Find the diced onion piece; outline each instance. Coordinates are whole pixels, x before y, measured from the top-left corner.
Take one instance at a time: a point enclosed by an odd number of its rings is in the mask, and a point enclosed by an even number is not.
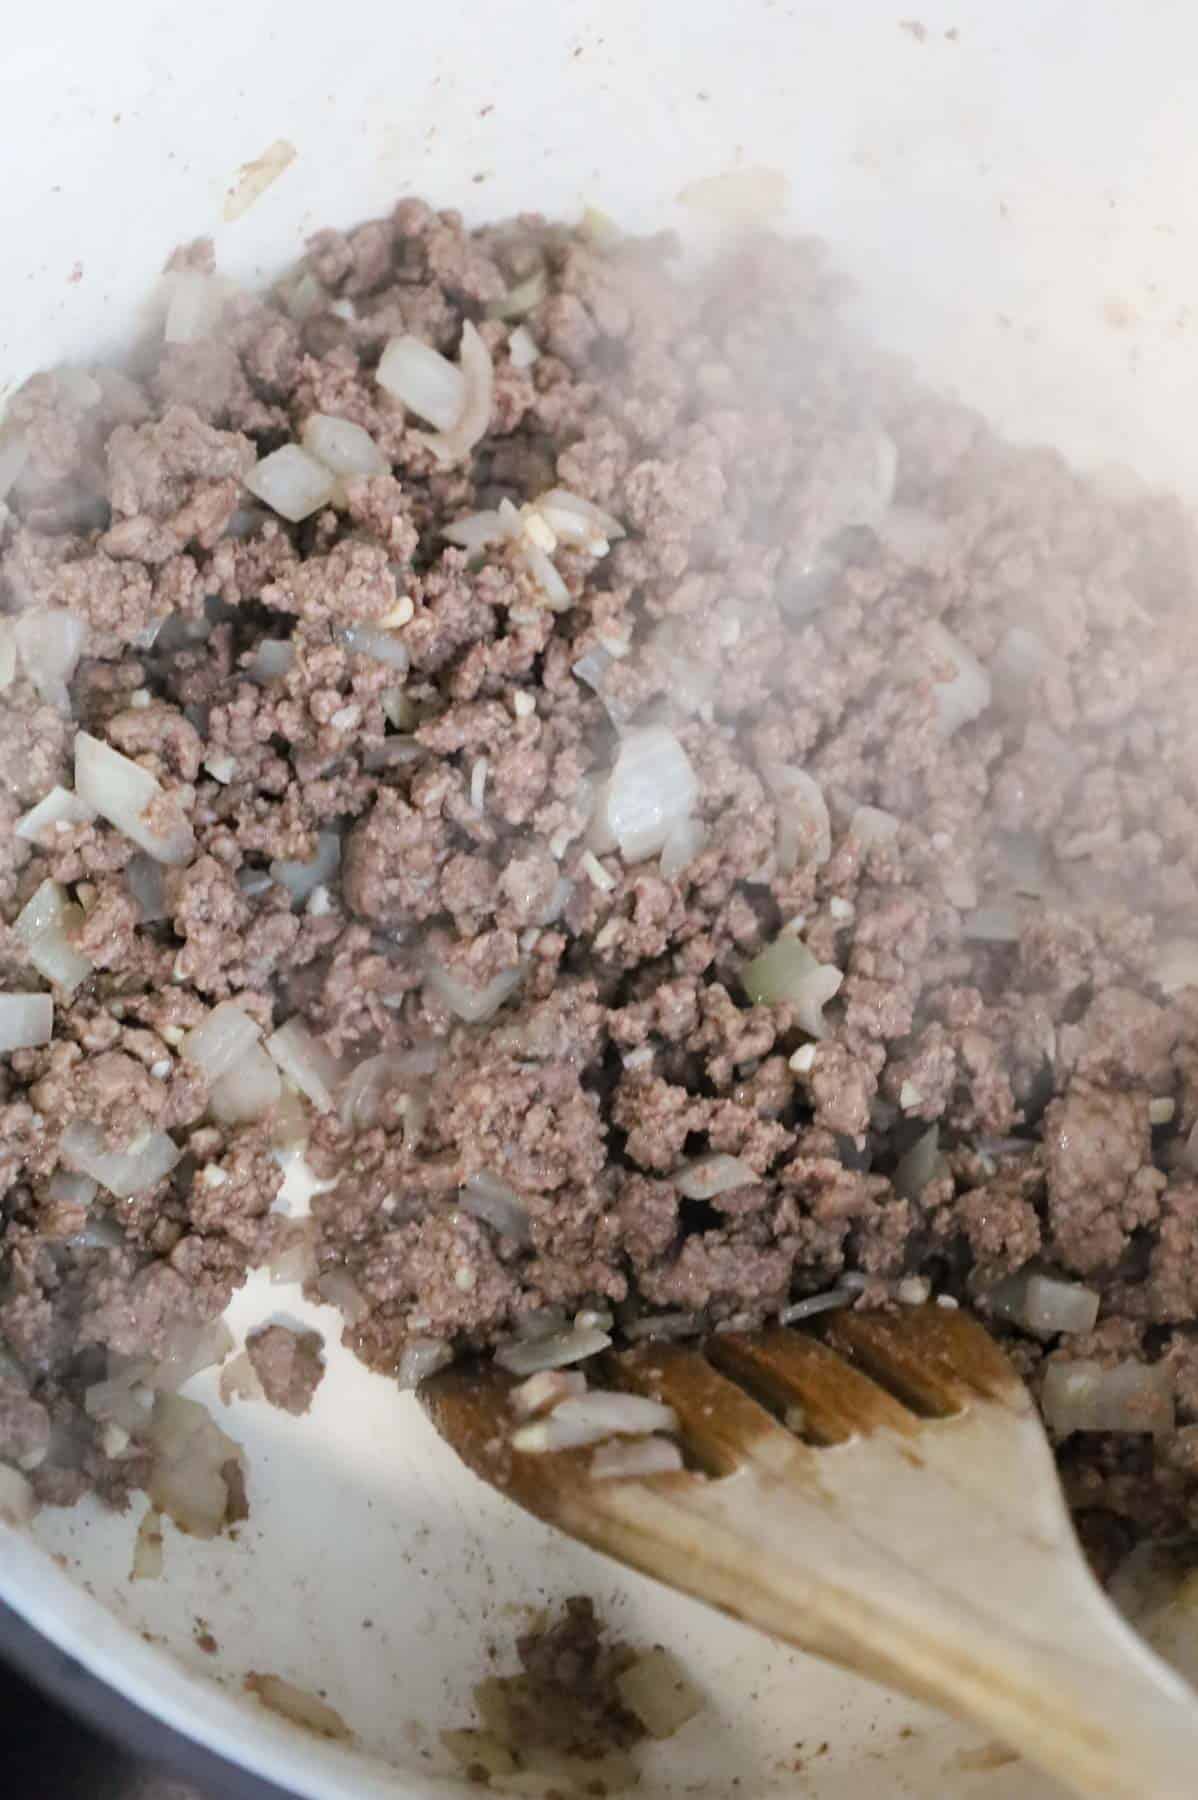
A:
[[[255,1043],[243,1053],[231,1068],[212,1083],[210,1094],[210,1109],[213,1117],[221,1124],[230,1125],[245,1123],[264,1117],[278,1104],[283,1089],[277,1065],[261,1046]]]
[[[247,672],[252,680],[264,682],[279,678],[288,673],[294,661],[294,646],[289,640],[267,638],[260,641],[255,650]]]
[[[174,1331],[165,1354],[150,1367],[145,1377],[146,1384],[158,1391],[176,1391],[195,1375],[223,1363],[234,1346],[234,1338],[227,1324],[220,1318],[198,1326],[183,1325]]]
[[[655,725],[629,731],[622,741],[613,771],[600,798],[601,827],[605,827],[626,862],[637,863],[662,852],[675,826],[692,814],[699,795],[699,783],[689,759],[674,733],[664,726]]]
[[[233,1001],[219,1002],[201,1023],[186,1033],[179,1048],[181,1056],[199,1067],[210,1083],[216,1081],[234,1067],[257,1042],[261,1035],[261,1028],[255,1020]]]
[[[164,341],[169,344],[187,344],[212,336],[219,326],[223,310],[233,285],[220,277],[192,270],[170,271],[164,278],[169,295],[164,328]]]
[[[471,987],[436,963],[428,966],[426,981],[436,996],[458,1017],[470,1024],[485,1022],[495,1014],[520,983],[524,970],[519,966],[502,971],[482,988]]]
[[[855,1290],[845,1287],[837,1287],[819,1294],[806,1297],[783,1308],[779,1314],[779,1323],[784,1326],[796,1324],[827,1311],[842,1309],[852,1304],[856,1297]]]
[[[517,1192],[499,1177],[486,1170],[467,1176],[459,1193],[458,1203],[461,1209],[488,1225],[500,1235],[520,1244],[531,1243],[531,1233],[527,1209]]]
[[[59,823],[74,824],[88,823],[96,817],[95,812],[80,796],[61,786],[55,786],[33,807],[19,819],[15,828],[16,836],[30,842],[37,842],[43,833]]]
[[[869,428],[827,437],[816,452],[812,474],[812,498],[820,523],[822,541],[826,544],[846,530],[856,527],[877,528],[885,517],[893,498],[897,472],[897,450],[893,439],[883,430]]]
[[[348,420],[321,413],[314,413],[306,420],[301,433],[302,447],[314,458],[340,478],[389,474],[390,464],[369,433],[362,427]]]
[[[218,1428],[205,1407],[174,1393],[161,1392],[156,1395],[150,1429],[153,1459],[146,1492],[153,1506],[170,1517],[181,1530],[205,1540],[216,1536],[225,1522],[230,1496],[223,1470],[226,1464],[239,1458],[239,1447]]]
[[[571,599],[566,583],[543,548],[525,538],[520,538],[517,543],[517,552],[536,585],[544,602],[552,611],[561,612],[569,610]]]
[[[259,461],[245,477],[245,486],[276,513],[293,523],[298,523],[330,504],[337,487],[337,478],[327,466],[298,445],[290,442]]]
[[[195,839],[189,822],[153,776],[107,744],[81,730],[75,737],[75,788],[85,802],[157,861],[177,865],[188,862],[194,852]],[[144,815],[153,806],[156,824],[151,825]]]
[[[567,1399],[558,1404],[547,1417],[517,1428],[511,1439],[514,1448],[525,1453],[539,1453],[597,1443],[613,1435],[640,1436],[662,1431],[669,1432],[677,1429],[677,1417],[672,1408],[647,1397],[633,1394],[593,1391],[579,1397]]]
[[[781,873],[790,874],[802,860],[804,866],[821,867],[831,857],[832,841],[830,816],[820,784],[804,771],[790,765],[777,765],[768,771],[768,779],[777,801],[778,821],[777,866]]]
[[[6,433],[0,440],[0,502],[3,502],[22,474],[28,460],[28,444],[20,433]]]
[[[92,972],[94,965],[71,944],[69,934],[84,918],[82,908],[68,900],[66,891],[60,884],[48,879],[40,885],[14,922],[13,931],[24,945],[30,962],[46,979],[62,987],[69,997]]]
[[[402,1389],[416,1388],[422,1380],[448,1366],[455,1359],[452,1345],[442,1340],[427,1338],[412,1338],[405,1343],[396,1372],[396,1383]]]
[[[21,1472],[6,1464],[0,1464],[0,1523],[15,1528],[21,1528],[29,1524],[35,1516],[38,1508],[33,1488]]]
[[[704,849],[707,836],[706,826],[701,819],[689,815],[673,823],[662,849],[659,865],[663,879],[674,880]]]
[[[501,299],[487,303],[487,318],[506,321],[520,318],[540,304],[548,292],[548,278],[543,265],[535,269],[531,274],[511,288]]]
[[[742,985],[751,1002],[768,1004],[787,1003],[795,1008],[800,1026],[810,1037],[821,1038],[827,1034],[822,1012],[824,1005],[838,993],[843,981],[843,972],[831,965],[821,964],[796,935],[784,933],[746,966],[742,974]]]
[[[1017,943],[1020,935],[1018,914],[1013,904],[996,904],[975,909],[962,919],[962,937],[968,941],[1007,943]]]
[[[336,1267],[321,1274],[316,1283],[317,1291],[328,1304],[336,1306],[350,1325],[359,1323],[368,1315],[369,1307],[361,1292],[347,1271]]]
[[[639,1720],[651,1737],[660,1740],[669,1739],[702,1710],[704,1702],[673,1654],[663,1647],[657,1646],[638,1658],[632,1665],[616,1678],[615,1685],[623,1705]],[[596,1463],[605,1452],[596,1452]]]
[[[683,1166],[671,1179],[686,1199],[707,1200],[759,1180],[757,1174],[743,1159],[723,1153],[711,1153]]]
[[[508,341],[509,359],[514,368],[524,370],[533,367],[540,358],[540,350],[530,331],[523,325],[518,325],[511,333]]]
[[[128,1198],[151,1189],[171,1172],[180,1160],[181,1152],[168,1135],[158,1130],[148,1129],[121,1151],[111,1150],[103,1134],[96,1126],[76,1118],[65,1128],[60,1141],[60,1154],[69,1168],[92,1176],[109,1192],[119,1198]]]
[[[943,1165],[939,1152],[939,1126],[934,1124],[920,1136],[899,1160],[893,1178],[893,1184],[897,1193],[903,1198],[910,1200],[917,1198],[929,1181],[938,1176]]]
[[[466,321],[463,326],[459,351],[459,373],[461,377],[461,399],[459,408],[451,422],[424,440],[443,464],[458,462],[468,455],[485,434],[490,424],[493,403],[494,373],[490,350],[472,322]],[[430,418],[435,425],[441,422]]]
[[[130,861],[125,870],[125,880],[130,892],[140,909],[142,923],[153,923],[169,917],[163,875],[163,865],[144,853],[138,853]]]
[[[83,1395],[84,1410],[90,1418],[105,1423],[116,1423],[134,1438],[145,1431],[150,1417],[151,1396],[140,1376],[141,1370],[135,1369],[88,1386]]]
[[[531,1376],[510,1392],[509,1401],[512,1409],[520,1419],[530,1419],[550,1410],[564,1399],[581,1396],[588,1389],[585,1375],[579,1370],[545,1369]]]
[[[51,1041],[53,1030],[53,1002],[50,996],[36,993],[0,993],[0,1056],[21,1049],[40,1046]]]
[[[351,652],[369,657],[390,667],[405,675],[410,667],[410,655],[405,645],[394,633],[376,626],[364,625],[354,625],[343,629],[339,635],[342,642]]]
[[[565,1367],[583,1360],[610,1346],[611,1339],[608,1333],[596,1327],[570,1329],[502,1346],[495,1351],[494,1360],[498,1365],[519,1376],[527,1376],[542,1370]]]
[[[990,1306],[998,1316],[1035,1334],[1051,1335],[1064,1332],[1090,1332],[1096,1323],[1100,1302],[1098,1293],[1078,1282],[1062,1280],[1022,1270],[998,1283],[989,1293]]]
[[[334,1095],[340,1083],[341,1075],[337,1062],[329,1052],[298,1018],[292,1018],[266,1041],[266,1048],[284,1073],[320,1112],[332,1112],[334,1105]]]
[[[493,545],[507,540],[511,534],[505,521],[498,511],[484,510],[464,517],[441,529],[441,537],[472,554],[476,554]]]
[[[1150,1365],[1128,1359],[1108,1369],[1095,1361],[1054,1359],[1047,1362],[1040,1401],[1049,1427],[1061,1438],[1080,1431],[1170,1434],[1174,1424],[1174,1395],[1171,1375],[1165,1363]]]
[[[51,1200],[85,1208],[90,1207],[98,1192],[98,1185],[94,1179],[84,1175],[58,1170],[47,1183],[47,1193]]]
[[[899,820],[889,813],[873,806],[861,806],[856,809],[850,822],[851,835],[860,843],[867,846],[892,842],[896,839],[899,828]]]
[[[534,508],[550,527],[555,537],[563,544],[600,556],[606,554],[610,544],[623,538],[627,534],[617,518],[567,489],[555,488],[538,497]]]
[[[164,1563],[164,1543],[161,1515],[156,1508],[148,1505],[139,1524],[135,1537],[130,1570],[130,1581],[161,1579]]]
[[[406,334],[389,340],[380,360],[376,375],[377,383],[412,412],[443,432],[448,432],[458,420],[464,408],[466,381],[462,370],[438,352],[411,335]]]
[[[264,1400],[265,1396],[261,1382],[247,1351],[243,1350],[222,1367],[218,1385],[218,1391],[222,1403],[227,1406],[236,1398],[248,1401]]]
[[[938,622],[930,622],[923,628],[922,641],[933,667],[934,695],[939,726],[945,736],[950,736],[963,726],[979,717],[991,701],[991,679],[975,656]]]
[[[1157,954],[1153,969],[1153,979],[1166,996],[1171,996],[1189,987],[1198,987],[1198,944],[1192,940],[1174,939],[1164,944]]]
[[[315,1695],[275,1675],[252,1672],[245,1677],[245,1687],[257,1695],[262,1704],[270,1710],[326,1739],[335,1740],[349,1739],[351,1733],[342,1716],[329,1704]]]
[[[39,697],[47,704],[69,712],[68,685],[74,674],[86,641],[87,629],[82,619],[62,609],[34,609],[21,614],[15,621],[14,630],[22,664]]]
[[[15,628],[12,619],[0,617],[0,692],[11,686],[16,676],[17,664],[17,652]],[[0,517],[2,519],[3,501],[0,497]]]
[[[335,879],[340,866],[341,854],[341,840],[337,831],[322,831],[318,833],[316,855],[312,860],[305,862],[275,859],[269,864],[270,877],[288,889],[295,904],[302,904],[317,887],[327,885]]]
[[[652,1435],[631,1440],[616,1440],[600,1445],[592,1457],[589,1472],[592,1480],[630,1479],[677,1471],[683,1467],[681,1452],[676,1444],[668,1438]]]

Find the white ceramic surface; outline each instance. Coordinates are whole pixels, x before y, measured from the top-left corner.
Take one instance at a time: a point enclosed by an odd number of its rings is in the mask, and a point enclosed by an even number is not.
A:
[[[902,0],[555,0],[437,0],[435,5],[210,0],[201,9],[136,0],[46,0],[6,16],[0,60],[0,228],[6,279],[0,322],[0,394],[40,364],[93,357],[126,341],[166,252],[183,238],[213,233],[222,270],[246,281],[278,271],[316,225],[352,222],[415,190],[481,218],[531,206],[570,215],[591,201],[633,227],[683,222],[675,197],[687,181],[742,165],[779,168],[789,176],[789,225],[824,236],[861,286],[860,312],[880,335],[1022,438],[1048,438],[1087,462],[1118,461],[1192,492],[1198,485],[1191,419],[1198,281],[1189,219],[1198,166],[1193,88],[1198,16],[1180,0],[1006,0]],[[130,1584],[131,1520],[86,1509],[42,1515],[32,1544],[0,1529],[0,1595],[88,1665],[167,1720],[298,1792],[324,1800],[445,1793],[437,1729],[468,1720],[470,1687],[511,1644],[528,1609],[581,1588],[629,1638],[674,1644],[712,1697],[706,1712],[648,1759],[645,1794],[791,1794],[838,1800],[934,1795],[956,1800],[1027,1800],[1050,1791],[1021,1769],[981,1769],[972,1735],[757,1638],[545,1532],[457,1470],[411,1401],[337,1351],[311,1417],[301,1422],[243,1403],[221,1420],[249,1453],[253,1516],[239,1543],[194,1544],[168,1529],[164,1580]],[[355,1731],[352,1747],[320,1745],[271,1717],[239,1691],[248,1669],[272,1671],[327,1694]],[[296,147],[294,162],[242,218],[222,219],[239,171],[280,138]],[[336,1334],[333,1314],[255,1282],[233,1309],[240,1331],[285,1308]]]

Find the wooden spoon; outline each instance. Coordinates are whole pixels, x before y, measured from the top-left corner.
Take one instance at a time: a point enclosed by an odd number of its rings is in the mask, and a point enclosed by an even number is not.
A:
[[[785,1329],[713,1336],[700,1348],[655,1343],[602,1359],[609,1384],[660,1399],[675,1410],[686,1469],[651,1476],[597,1481],[590,1475],[591,1448],[524,1454],[511,1448],[510,1376],[492,1363],[457,1364],[423,1384],[420,1398],[438,1430],[475,1473],[533,1513],[601,1551],[792,1644],[975,1722],[1089,1800],[1191,1800],[1198,1791],[1198,1696],[1123,1622],[1092,1577],[1074,1536],[1050,1451],[1030,1397],[1009,1362],[980,1325],[962,1313],[927,1305],[890,1314],[838,1313],[817,1338]]]

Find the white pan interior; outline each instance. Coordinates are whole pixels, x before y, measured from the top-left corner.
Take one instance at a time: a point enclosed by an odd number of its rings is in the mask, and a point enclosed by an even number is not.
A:
[[[1068,0],[921,0],[916,18],[884,0],[555,0],[437,0],[436,6],[213,0],[199,11],[126,0],[116,9],[49,0],[6,21],[0,81],[8,171],[0,196],[7,283],[0,323],[0,395],[38,366],[119,347],[173,244],[210,232],[222,270],[246,282],[278,271],[317,225],[350,223],[414,191],[480,219],[530,207],[571,215],[592,202],[632,227],[687,223],[676,197],[689,181],[744,165],[783,170],[789,181],[788,225],[824,236],[861,286],[860,311],[882,337],[1021,438],[1048,439],[1087,463],[1120,462],[1187,492],[1198,488],[1191,408],[1198,279],[1190,221],[1198,152],[1184,70],[1196,63],[1198,15],[1173,0],[1106,0],[1080,18]],[[584,1590],[628,1639],[673,1645],[711,1697],[705,1712],[649,1758],[643,1793],[1014,1800],[1051,1792],[1021,1768],[985,1768],[976,1736],[780,1648],[544,1531],[457,1469],[407,1397],[336,1349],[312,1413],[302,1421],[247,1403],[218,1413],[249,1457],[252,1516],[237,1542],[195,1543],[168,1529],[163,1580],[129,1582],[134,1514],[118,1520],[87,1507],[38,1519],[32,1544],[0,1528],[0,1597],[131,1698],[235,1759],[306,1796],[416,1796],[448,1790],[437,1730],[469,1721],[471,1686],[506,1655],[530,1608]],[[240,1692],[247,1670],[270,1671],[328,1696],[355,1733],[349,1746],[326,1745],[281,1723]],[[237,1333],[283,1310],[336,1337],[334,1314],[255,1281],[233,1307]],[[241,218],[223,218],[241,169],[281,139],[295,148],[292,164]]]

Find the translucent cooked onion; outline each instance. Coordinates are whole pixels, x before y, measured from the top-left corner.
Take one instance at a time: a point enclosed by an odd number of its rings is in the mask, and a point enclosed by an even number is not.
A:
[[[261,1026],[235,1002],[224,1001],[217,1004],[201,1023],[186,1033],[179,1048],[181,1056],[199,1067],[210,1083],[216,1081],[234,1067],[257,1042],[261,1035]]]
[[[471,987],[436,963],[429,963],[425,981],[436,996],[459,1018],[470,1024],[481,1023],[491,1019],[520,983],[523,973],[521,966],[502,971],[482,988]]]
[[[629,1479],[676,1471],[683,1467],[681,1452],[676,1444],[668,1438],[652,1435],[631,1440],[616,1440],[599,1446],[592,1457],[589,1472],[593,1480]]]
[[[302,447],[337,477],[369,477],[390,472],[390,464],[369,433],[362,427],[348,420],[321,413],[314,413],[305,421],[301,435]]]
[[[75,789],[82,799],[149,855],[162,862],[175,865],[186,863],[194,853],[195,842],[190,823],[152,775],[99,739],[81,731],[75,736]],[[147,809],[153,807],[155,824],[147,822]]]
[[[525,538],[520,538],[517,542],[517,552],[535,583],[543,601],[552,611],[563,612],[569,609],[571,602],[569,591],[564,580],[543,548]]]
[[[757,1174],[743,1159],[722,1153],[713,1153],[683,1165],[672,1177],[674,1184],[685,1197],[696,1200],[708,1200],[759,1180]]]
[[[266,638],[259,642],[253,654],[247,673],[251,679],[263,683],[282,677],[288,673],[294,661],[294,647],[289,640]]]
[[[832,850],[832,839],[830,815],[819,783],[804,771],[790,765],[774,765],[766,775],[776,799],[778,812],[777,867],[782,874],[792,873],[801,860],[804,866],[820,867],[829,860]]]
[[[69,997],[93,971],[93,964],[70,942],[70,933],[84,921],[83,908],[69,901],[65,890],[60,884],[48,879],[41,884],[14,921],[13,930],[24,946],[30,963],[48,980],[60,986]]]
[[[795,1324],[828,1311],[841,1309],[852,1304],[857,1296],[855,1290],[847,1287],[836,1287],[819,1294],[806,1297],[783,1308],[779,1314],[779,1323],[784,1326]]]
[[[163,920],[169,916],[167,904],[162,865],[144,853],[139,853],[131,859],[125,870],[125,880],[131,894],[140,909],[141,923],[151,923]]]
[[[497,1176],[485,1170],[468,1176],[459,1192],[458,1203],[461,1209],[489,1226],[501,1236],[526,1246],[532,1241],[527,1207],[513,1188]]]
[[[1157,1436],[1170,1435],[1174,1425],[1174,1396],[1172,1378],[1165,1363],[1151,1365],[1128,1360],[1107,1368],[1095,1361],[1052,1359],[1046,1365],[1040,1399],[1047,1423],[1057,1436],[1066,1437],[1075,1432],[1151,1433]]]
[[[810,1037],[821,1038],[827,1034],[822,1008],[840,990],[844,974],[832,965],[821,964],[796,935],[783,933],[745,967],[741,978],[744,989],[751,1002],[766,1004],[786,1003],[794,1007],[800,1026]]]
[[[0,1054],[8,1054],[14,1050],[36,1047],[50,1042],[53,1034],[53,1001],[49,995],[34,993],[0,993]]]
[[[405,675],[410,667],[410,655],[404,643],[392,632],[375,626],[355,625],[346,628],[339,633],[340,639],[351,652],[369,657],[390,667]]]
[[[189,270],[170,271],[163,279],[168,298],[164,329],[164,341],[169,344],[188,344],[213,336],[219,326],[224,307],[230,295],[232,284],[215,275]]]
[[[991,679],[977,658],[939,622],[929,622],[923,627],[922,642],[930,661],[938,723],[944,736],[951,736],[964,725],[976,719],[991,704]]]
[[[494,372],[490,351],[474,324],[468,320],[463,325],[459,350],[459,370],[462,381],[460,406],[451,423],[440,427],[437,433],[426,438],[425,442],[443,464],[458,462],[467,457],[489,428],[493,406]]]
[[[337,1061],[298,1018],[292,1018],[266,1041],[266,1048],[283,1072],[320,1112],[331,1112],[334,1107],[334,1096],[340,1084],[341,1072]]]
[[[512,1447],[524,1453],[540,1453],[598,1443],[611,1436],[639,1436],[677,1430],[677,1417],[672,1408],[650,1398],[635,1394],[592,1391],[582,1396],[561,1401],[548,1416],[519,1427],[512,1435]]]
[[[210,1108],[213,1118],[225,1125],[248,1123],[266,1116],[279,1102],[283,1090],[278,1067],[261,1045],[255,1043],[241,1055],[231,1068],[212,1083],[210,1093]]]
[[[494,1353],[495,1362],[513,1374],[527,1376],[542,1370],[565,1367],[583,1360],[609,1347],[612,1340],[607,1332],[594,1327],[575,1328],[525,1339],[515,1343],[501,1346]]]
[[[464,409],[466,383],[463,371],[438,352],[411,335],[406,334],[391,339],[386,346],[376,372],[378,384],[402,403],[405,408],[443,432],[448,432],[458,420]]]
[[[524,325],[519,325],[511,332],[508,342],[509,358],[513,367],[522,370],[532,368],[540,358],[540,350],[530,331]]]
[[[152,1188],[169,1174],[180,1160],[181,1152],[168,1135],[158,1130],[147,1130],[122,1150],[111,1150],[102,1132],[96,1126],[76,1118],[65,1128],[60,1141],[60,1154],[68,1168],[91,1176],[109,1192],[119,1198],[129,1198]]]
[[[61,786],[55,786],[33,807],[19,819],[15,828],[15,834],[26,841],[37,842],[45,832],[61,822],[68,825],[87,823],[96,817],[94,810],[75,793]]]
[[[144,1377],[146,1385],[158,1391],[175,1392],[195,1375],[223,1363],[234,1347],[234,1338],[227,1324],[220,1318],[197,1326],[181,1325],[172,1332],[169,1345],[164,1355],[150,1366]]]
[[[535,508],[560,543],[597,556],[606,555],[611,543],[624,538],[626,532],[617,518],[580,496],[564,488],[553,488],[537,498]]]
[[[510,1391],[509,1402],[517,1418],[530,1419],[548,1411],[565,1399],[580,1396],[587,1391],[587,1379],[580,1370],[541,1370]]]
[[[702,820],[691,815],[677,821],[671,828],[662,849],[659,866],[663,879],[674,880],[700,855],[706,844],[707,830]]]
[[[920,1136],[899,1160],[893,1178],[893,1184],[897,1193],[903,1198],[910,1200],[917,1198],[929,1181],[938,1176],[944,1166],[939,1151],[939,1126],[934,1124]]]
[[[146,1486],[149,1499],[155,1508],[170,1517],[181,1530],[204,1540],[215,1537],[225,1522],[230,1496],[223,1468],[239,1457],[239,1447],[218,1428],[204,1406],[176,1394],[163,1392],[156,1395],[149,1434],[153,1458]]]
[[[288,1225],[281,1246],[268,1264],[270,1279],[273,1285],[304,1285],[315,1277],[316,1270],[313,1228],[310,1220],[299,1220]]]
[[[454,1359],[454,1353],[451,1345],[445,1341],[429,1338],[412,1338],[405,1343],[396,1372],[396,1384],[402,1389],[414,1389],[425,1378],[448,1366]]]
[[[337,831],[320,831],[317,838],[317,851],[314,858],[306,862],[276,859],[269,864],[271,878],[286,888],[297,905],[302,905],[317,887],[330,885],[337,877],[341,859],[341,838]]]
[[[501,299],[487,303],[486,313],[488,318],[505,321],[520,318],[537,307],[548,293],[548,278],[544,266],[540,266],[524,279],[511,288]]]
[[[359,1323],[368,1316],[369,1308],[361,1292],[345,1269],[331,1269],[321,1274],[316,1283],[317,1290],[323,1300],[337,1308],[351,1325]]]
[[[1022,1270],[997,1283],[988,1296],[993,1311],[1000,1317],[1037,1335],[1092,1331],[1097,1320],[1100,1302],[1098,1293],[1078,1282],[1062,1280]]]
[[[273,1674],[262,1674],[251,1671],[245,1678],[245,1687],[257,1695],[264,1706],[286,1719],[329,1740],[344,1740],[352,1735],[340,1713],[321,1698]]]
[[[69,686],[86,643],[87,629],[82,619],[62,609],[33,609],[22,614],[15,620],[14,629],[21,662],[38,695],[45,703],[65,712],[70,711]]]
[[[298,523],[332,503],[339,481],[327,466],[297,444],[286,444],[260,460],[244,478],[246,487],[276,513],[293,523]]]
[[[99,1185],[91,1177],[58,1169],[47,1183],[47,1196],[54,1201],[84,1208],[90,1207],[95,1199]]]
[[[148,1388],[138,1377],[139,1371],[133,1370],[93,1384],[85,1390],[83,1398],[84,1409],[89,1417],[99,1422],[117,1424],[133,1438],[140,1437],[148,1427],[152,1397]]]
[[[0,692],[11,686],[16,676],[17,666],[17,654],[15,628],[12,619],[0,617]],[[0,496],[0,523],[3,515],[3,500]]]
[[[692,765],[676,735],[665,726],[655,725],[629,731],[622,741],[612,773],[600,797],[596,821],[610,837],[627,863],[637,863],[662,852],[673,829],[692,814],[699,796],[699,784]]]
[[[466,516],[441,529],[441,536],[451,543],[465,550],[472,555],[508,539],[510,534],[507,524],[499,512],[494,510],[484,510]]]
[[[265,1396],[261,1382],[247,1351],[243,1350],[222,1367],[218,1385],[218,1391],[222,1403],[227,1406],[235,1399],[250,1401],[264,1400]]]

